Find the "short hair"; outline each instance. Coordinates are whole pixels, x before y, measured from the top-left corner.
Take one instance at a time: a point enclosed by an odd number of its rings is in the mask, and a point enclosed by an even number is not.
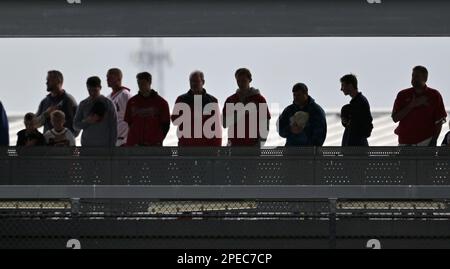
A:
[[[302,93],[307,94],[308,92],[308,88],[306,84],[302,83],[297,83],[293,86],[292,91],[293,92],[303,91],[302,92]]]
[[[112,74],[116,75],[121,79],[123,78],[123,74],[121,70],[118,68],[112,68],[108,70],[107,74]]]
[[[150,84],[152,81],[152,75],[148,72],[141,72],[136,75],[137,80],[145,80],[149,82]]]
[[[48,75],[51,76],[52,76],[56,77],[60,84],[61,82],[61,85],[64,81],[64,78],[62,73],[60,71],[56,70],[50,70],[49,72],[48,70]]]
[[[26,113],[24,117],[24,121],[27,121],[28,122],[33,120],[37,117],[36,116],[34,113],[28,112],[30,113]]]
[[[203,72],[199,70],[196,70],[192,72],[191,73],[189,76],[189,80],[190,80],[195,76],[197,75],[200,76],[200,77],[202,81],[206,80],[204,78],[204,74]]]
[[[416,66],[413,68],[413,72],[420,72],[425,75],[426,79],[428,78],[428,71],[426,67],[422,66],[418,65],[420,66]]]
[[[87,79],[86,84],[89,87],[101,87],[101,80],[100,78],[96,76],[92,76]]]
[[[65,113],[62,111],[60,110],[57,110],[53,111],[50,115],[51,119],[56,120],[65,120]]]
[[[247,76],[247,77],[251,82],[252,78],[252,75],[249,69],[245,68],[238,68],[240,69],[236,70],[235,75],[236,79],[239,76],[243,75]]]
[[[357,77],[353,74],[346,74],[348,75],[344,75],[340,80],[341,83],[351,84],[355,89],[358,89],[358,82]]]

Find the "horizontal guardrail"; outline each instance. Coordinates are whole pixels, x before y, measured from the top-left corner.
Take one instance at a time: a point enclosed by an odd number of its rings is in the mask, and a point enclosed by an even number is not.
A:
[[[273,200],[337,199],[397,199],[401,200],[432,199],[450,199],[450,186],[116,186],[70,186],[56,185],[52,186],[46,185],[29,185],[19,186],[0,186],[0,199],[72,199],[76,198],[83,199],[141,199],[212,200],[244,199]]]
[[[331,148],[231,148],[227,147],[217,148],[65,148],[41,147],[43,148],[0,148],[0,199],[20,198],[25,199],[94,198],[196,199],[385,199],[446,199],[450,197],[450,148],[445,147],[433,148],[405,147]]]

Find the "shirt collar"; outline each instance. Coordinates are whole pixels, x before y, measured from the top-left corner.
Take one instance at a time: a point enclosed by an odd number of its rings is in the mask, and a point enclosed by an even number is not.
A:
[[[206,91],[203,87],[202,91],[203,90],[201,95],[203,96],[206,95]],[[191,88],[190,90],[189,88],[188,93],[190,95],[194,95],[194,94]]]

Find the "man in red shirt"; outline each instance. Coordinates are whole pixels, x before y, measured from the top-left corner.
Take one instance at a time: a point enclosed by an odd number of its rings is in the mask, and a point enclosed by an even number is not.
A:
[[[252,80],[252,76],[250,72],[247,68],[240,68],[235,72],[235,76],[238,86],[236,93],[227,98],[223,110],[223,124],[224,128],[228,128],[228,146],[259,146],[266,141],[269,129],[269,122],[271,117],[266,100],[260,93],[260,91],[250,86]]]
[[[158,95],[156,91],[151,88],[152,77],[150,73],[146,72],[137,74],[137,81],[139,89],[139,93],[130,99],[127,104],[124,120],[128,123],[129,129],[126,146],[161,146],[170,128],[170,116],[169,107],[167,101]]]
[[[213,96],[207,93],[203,86],[205,85],[204,73],[200,71],[194,71],[189,75],[190,86],[190,90],[177,98],[172,115],[172,120],[174,125],[178,126],[178,132],[177,134],[179,138],[178,146],[201,146],[220,147],[222,143],[222,133],[220,119],[220,111],[218,105],[218,100]],[[184,111],[183,107],[188,108],[188,111]],[[188,113],[188,115],[184,115],[184,113]]]
[[[395,101],[392,114],[392,118],[395,123],[400,122],[395,131],[399,138],[399,145],[436,146],[438,137],[442,128],[442,124],[446,121],[447,113],[445,109],[441,95],[437,90],[428,87],[426,84],[428,77],[428,72],[426,68],[422,66],[416,66],[413,70],[411,83],[413,87],[399,92]]]

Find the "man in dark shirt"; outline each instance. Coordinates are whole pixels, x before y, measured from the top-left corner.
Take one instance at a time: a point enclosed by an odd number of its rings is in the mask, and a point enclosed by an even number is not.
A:
[[[346,96],[348,95],[352,97],[349,109],[349,119],[346,123],[342,142],[342,146],[368,146],[367,138],[370,137],[373,127],[372,123],[373,119],[371,113],[369,103],[362,93],[358,91],[358,82],[356,76],[352,74],[344,75],[340,80],[341,84],[341,90]]]
[[[172,121],[178,128],[177,134],[179,139],[178,146],[201,146],[220,147],[222,143],[222,133],[220,121],[220,113],[217,99],[208,93],[204,87],[205,82],[204,73],[198,70],[191,73],[189,77],[190,87],[188,92],[179,96],[176,100],[174,108],[174,112],[171,117]],[[190,115],[183,115],[186,112],[182,110],[182,105],[187,105],[190,109]],[[187,126],[188,122],[177,121],[180,117],[184,118],[184,116],[188,117],[190,120],[190,126]],[[205,108],[209,106],[214,109],[211,111]],[[209,125],[210,120],[214,120],[213,124]]]
[[[47,90],[49,93],[41,102],[39,106],[38,110],[36,114],[40,122],[44,127],[44,133],[53,128],[50,119],[50,114],[54,111],[59,110],[63,111],[66,116],[65,127],[71,131],[75,137],[80,133],[73,128],[73,120],[77,110],[77,104],[73,96],[67,93],[63,88],[63,74],[59,71],[53,70],[48,72],[47,79]]]
[[[325,113],[323,110],[308,93],[308,87],[303,83],[297,83],[292,87],[293,99],[293,103],[284,109],[278,120],[278,131],[281,137],[286,138],[286,146],[322,146],[326,138],[327,128]],[[302,124],[298,124],[295,120],[297,113],[302,113],[307,119],[303,120]]]

